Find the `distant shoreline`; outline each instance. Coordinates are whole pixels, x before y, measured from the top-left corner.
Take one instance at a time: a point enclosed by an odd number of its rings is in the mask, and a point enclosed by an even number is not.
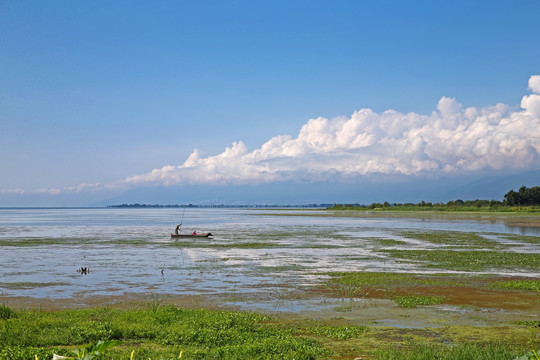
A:
[[[334,206],[334,204],[308,204],[302,205],[284,204],[268,204],[260,205],[256,204],[238,205],[212,204],[207,205],[185,204],[166,205],[154,204],[123,204],[119,205],[110,205],[106,208],[330,208]]]

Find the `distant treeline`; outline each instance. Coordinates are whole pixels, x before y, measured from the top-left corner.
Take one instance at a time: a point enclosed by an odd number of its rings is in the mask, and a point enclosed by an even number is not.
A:
[[[510,207],[523,206],[540,206],[540,186],[529,188],[523,186],[517,191],[511,190],[504,195],[504,201],[492,200],[461,200],[461,199],[449,201],[445,203],[439,202],[434,203],[430,202],[422,201],[418,203],[391,203],[387,202],[381,203],[373,203],[369,205],[363,204],[334,204],[332,209],[386,209],[405,210],[409,209],[424,210],[446,210],[469,209],[492,209],[496,210]]]
[[[213,205],[182,204],[169,205],[149,204],[142,204],[137,203],[133,204],[108,205],[109,208],[325,208],[332,207],[332,204],[320,204],[284,205],[273,204],[259,205],[255,204],[251,205],[227,205],[223,204]]]

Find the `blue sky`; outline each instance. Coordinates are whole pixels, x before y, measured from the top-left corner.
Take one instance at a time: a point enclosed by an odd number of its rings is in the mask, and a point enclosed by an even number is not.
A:
[[[40,204],[76,204],[143,186],[231,185],[235,186],[287,182],[350,183],[362,179],[456,176],[474,177],[496,172],[506,173],[539,169],[540,147],[536,76],[540,73],[540,47],[538,25],[539,1],[146,1],[1,1],[0,5],[0,205],[32,204],[32,195],[48,195]]]

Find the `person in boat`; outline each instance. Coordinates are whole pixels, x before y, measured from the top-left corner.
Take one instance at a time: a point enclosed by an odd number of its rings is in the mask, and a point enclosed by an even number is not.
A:
[[[192,235],[196,235],[196,231],[193,231]]]
[[[175,229],[175,234],[179,234],[179,230],[181,226],[181,224],[178,224]]]

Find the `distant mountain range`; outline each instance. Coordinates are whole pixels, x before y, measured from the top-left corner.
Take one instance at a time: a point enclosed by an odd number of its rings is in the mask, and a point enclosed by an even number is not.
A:
[[[167,187],[152,187],[134,188],[119,194],[92,192],[82,192],[75,194],[61,194],[57,195],[41,194],[18,195],[14,194],[0,194],[0,207],[20,206],[105,206],[125,204],[154,204],[167,205],[182,204],[205,205],[294,205],[348,203],[370,204],[374,202],[405,203],[417,203],[422,201],[445,202],[452,200],[503,200],[505,194],[511,190],[517,191],[522,186],[540,186],[540,170],[511,174],[495,173],[466,177],[412,178],[374,179],[364,178],[346,183],[334,181],[307,183],[286,182],[254,185],[199,185]]]
[[[540,186],[540,170],[505,176],[495,176],[485,177],[457,187],[444,194],[444,197],[452,200],[456,199],[471,200],[478,199],[499,200],[503,200],[504,195],[511,190],[517,191],[521,186],[531,187],[536,186]]]
[[[172,204],[223,205],[298,204],[354,203],[367,204],[387,201],[391,203],[419,202],[423,201],[444,202],[457,199],[468,200],[482,199],[491,200],[503,200],[504,195],[510,190],[517,190],[522,186],[540,186],[540,170],[509,175],[492,175],[474,179],[470,178],[409,179],[400,181],[383,181],[377,182],[366,180],[348,183],[327,182],[309,183],[296,183],[292,182],[254,185],[236,185],[222,186],[200,185],[169,187],[150,187],[133,189],[114,197],[91,204],[101,206],[138,203],[143,204]]]

